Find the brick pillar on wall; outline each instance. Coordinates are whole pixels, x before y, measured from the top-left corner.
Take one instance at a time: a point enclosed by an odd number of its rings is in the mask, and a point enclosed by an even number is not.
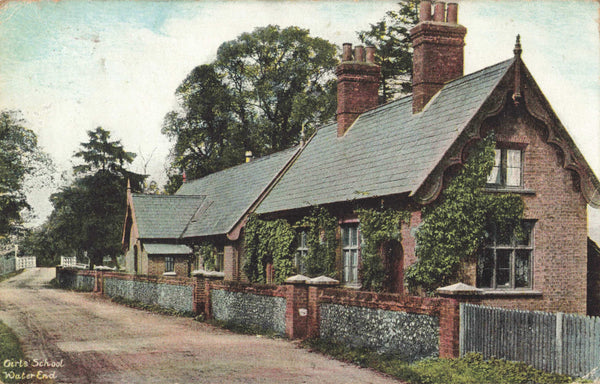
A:
[[[454,358],[459,357],[460,318],[459,301],[454,299],[444,299],[440,312],[439,324],[440,328],[439,333],[440,337],[439,344],[439,358]]]
[[[461,283],[457,283],[446,287],[438,288],[437,292],[444,300],[441,307],[439,320],[440,326],[440,342],[439,349],[440,357],[445,358],[452,358],[459,357],[460,353],[459,347],[460,339],[460,303],[480,304],[480,297],[481,289]]]
[[[193,311],[196,314],[204,313],[205,309],[206,293],[206,286],[204,277],[200,275],[196,275],[194,282],[194,286]]]
[[[302,339],[307,336],[308,302],[308,287],[304,281],[290,281],[286,281],[287,286],[286,297],[286,313],[285,317],[286,329],[286,335],[291,339]]]
[[[322,288],[318,286],[312,285],[308,287],[308,307],[309,315],[307,321],[307,326],[308,330],[307,334],[307,338],[316,338],[320,337],[320,307],[318,301]]]
[[[204,282],[204,311],[205,319],[207,320],[212,318],[211,307],[210,290],[211,292],[211,282],[209,279],[205,279]]]

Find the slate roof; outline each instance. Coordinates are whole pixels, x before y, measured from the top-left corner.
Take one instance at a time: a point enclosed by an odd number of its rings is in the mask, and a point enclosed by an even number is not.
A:
[[[257,200],[296,153],[299,148],[295,147],[236,166],[186,183],[177,191],[175,196],[182,197],[189,195],[199,195],[206,196],[206,200],[192,217],[182,237],[196,237],[223,234],[229,233],[248,210]]]
[[[133,203],[138,230],[140,238],[172,239],[176,239],[180,237],[186,228],[192,216],[200,207],[205,200],[205,196],[180,196],[154,195],[132,194]]]
[[[191,254],[192,250],[189,246],[180,244],[144,243],[144,248],[148,254],[153,255],[184,255]]]
[[[256,210],[257,214],[294,209],[309,206],[372,197],[413,192],[417,190],[478,111],[513,63],[515,59],[510,59],[448,83],[430,102],[421,113],[412,114],[412,97],[406,97],[378,107],[362,114],[342,137],[337,137],[335,124],[323,127],[314,135],[288,170]]]

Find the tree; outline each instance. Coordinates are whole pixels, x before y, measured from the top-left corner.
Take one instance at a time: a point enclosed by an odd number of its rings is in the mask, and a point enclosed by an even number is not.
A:
[[[176,94],[179,100],[180,109],[167,113],[162,132],[175,142],[171,155],[171,180],[177,184],[175,175],[185,171],[187,177],[195,178],[243,162],[245,151],[251,151],[257,156],[269,154],[289,147],[299,142],[302,130],[308,135],[320,124],[332,118],[335,113],[335,87],[334,68],[337,63],[335,46],[323,39],[311,37],[308,30],[295,27],[282,28],[270,25],[241,35],[237,39],[223,43],[218,50],[216,59],[213,63],[195,68],[177,89]]]
[[[133,191],[142,191],[145,176],[128,171],[125,167],[133,161],[135,154],[125,151],[120,141],[110,141],[110,132],[99,127],[92,131],[88,131],[89,141],[81,144],[81,149],[73,156],[84,160],[81,164],[74,166],[73,171],[76,178],[72,183],[50,197],[54,208],[45,227],[46,236],[55,242],[57,251],[64,254],[82,254],[86,252],[92,265],[100,265],[104,256],[111,256],[114,260],[120,252],[120,245],[123,215],[126,208],[126,189],[129,182]]]
[[[380,95],[383,101],[386,102],[412,91],[412,51],[410,35],[410,29],[418,23],[418,0],[402,0],[399,4],[399,11],[388,11],[380,21],[371,25],[370,30],[358,32],[359,39],[365,44],[376,47],[375,62],[381,66],[381,80]]]
[[[30,209],[25,196],[25,182],[28,177],[34,176],[52,166],[50,159],[38,146],[37,137],[33,131],[25,127],[25,122],[19,111],[0,111],[0,238],[17,229],[23,221],[22,214],[24,210]]]

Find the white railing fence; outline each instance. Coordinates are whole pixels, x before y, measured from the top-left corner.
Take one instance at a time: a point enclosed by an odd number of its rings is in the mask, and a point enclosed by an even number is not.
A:
[[[16,266],[16,270],[19,270],[29,268],[35,268],[36,266],[36,257],[32,256],[25,256],[23,257],[16,257],[15,260]]]

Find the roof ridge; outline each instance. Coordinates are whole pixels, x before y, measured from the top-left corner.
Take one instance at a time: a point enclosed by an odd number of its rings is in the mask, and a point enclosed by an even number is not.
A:
[[[157,194],[152,194],[136,193],[132,193],[132,197],[154,198],[187,198],[191,199],[194,198],[202,198],[200,197],[206,198],[206,195],[201,194],[185,195],[179,195]]]

